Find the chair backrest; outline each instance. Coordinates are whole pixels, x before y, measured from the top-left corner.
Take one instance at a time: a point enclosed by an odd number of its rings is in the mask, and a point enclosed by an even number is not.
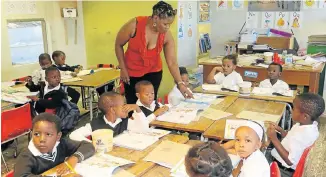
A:
[[[114,68],[114,65],[112,64],[99,64],[98,63],[97,68]]]
[[[6,174],[5,173],[5,177],[14,177],[14,171],[12,170]]]
[[[281,177],[281,175],[277,162],[272,162],[270,166],[270,177]]]
[[[310,151],[313,146],[313,145],[309,147],[305,149],[305,150],[301,156],[301,157],[298,163],[295,171],[293,175],[293,177],[302,177],[304,169],[306,159]]]
[[[30,76],[26,76],[24,77],[19,78],[11,80],[14,81],[19,81],[24,82],[25,81],[27,77],[31,77]]]
[[[6,110],[1,113],[2,114],[1,119],[1,142],[17,137],[25,133],[30,131],[32,128],[32,119],[31,115],[30,104],[28,103],[20,107],[11,109],[10,110]]]
[[[164,104],[169,104],[168,98],[168,94],[164,96]]]

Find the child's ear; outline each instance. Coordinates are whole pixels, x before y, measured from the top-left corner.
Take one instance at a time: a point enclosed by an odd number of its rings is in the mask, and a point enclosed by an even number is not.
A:
[[[58,133],[57,140],[57,141],[61,141],[60,140],[62,136],[62,132],[61,131]]]
[[[279,78],[282,74],[282,72],[279,72]]]
[[[311,120],[311,119],[310,115],[309,115],[305,113],[304,114],[303,112],[302,117],[305,121],[310,120]]]
[[[136,96],[139,100],[140,94],[139,93],[136,93]]]
[[[261,148],[262,144],[262,142],[260,141],[257,143],[256,150],[259,150]]]

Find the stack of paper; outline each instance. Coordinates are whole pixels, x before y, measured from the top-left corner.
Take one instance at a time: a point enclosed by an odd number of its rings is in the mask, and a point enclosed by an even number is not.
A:
[[[181,159],[185,158],[185,156],[190,148],[190,146],[185,144],[180,144],[175,142],[169,141],[162,141],[159,145],[144,158],[145,161],[150,161],[158,164],[168,168],[172,168],[177,165],[180,161]]]
[[[93,176],[99,177],[103,177],[112,176],[113,173],[116,168],[122,166],[134,163],[134,162],[124,159],[107,154],[105,154],[99,153],[82,162],[77,164],[75,170],[76,170],[78,174],[82,175],[84,177],[95,177]]]
[[[246,125],[248,122],[248,120],[238,119],[227,119],[226,122],[225,127],[224,138],[227,139],[234,139],[235,137],[235,133],[236,129],[242,126],[246,126]],[[264,126],[264,122],[262,121],[254,121],[258,123],[262,126],[263,128]]]
[[[157,120],[162,121],[176,123],[184,124],[188,124],[196,118],[198,109],[187,108],[181,107],[181,109],[178,105],[178,107],[173,107],[169,109],[169,111],[162,115],[158,117],[157,116]]]
[[[78,72],[77,76],[82,76],[91,74],[91,73],[95,71],[90,69],[88,70],[82,70]]]
[[[213,84],[203,84],[202,86],[203,90],[212,91],[221,91],[222,86],[221,85]]]
[[[250,111],[243,111],[241,112],[235,117],[240,118],[247,119],[257,121],[271,121],[276,123],[277,122],[278,122],[281,117],[279,115],[275,115],[262,113]]]
[[[266,88],[254,87],[253,91],[252,89],[252,94],[256,95],[269,96],[277,95],[282,96],[293,97],[294,92],[292,91],[294,90],[290,90],[278,89]]]
[[[82,79],[78,77],[69,77],[71,78],[67,77],[66,78],[62,78],[61,83],[72,82],[81,81]]]
[[[200,116],[202,116],[209,119],[213,120],[217,120],[233,115],[230,113],[226,112],[212,108],[209,108],[205,109],[202,113],[201,111]]]
[[[24,104],[30,101],[32,101],[26,97],[29,96],[35,96],[39,93],[37,92],[23,92],[9,93],[11,94],[2,92],[1,95],[1,99],[5,101],[14,103],[19,104]]]

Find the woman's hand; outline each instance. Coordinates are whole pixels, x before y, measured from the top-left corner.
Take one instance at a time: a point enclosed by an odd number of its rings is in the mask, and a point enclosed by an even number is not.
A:
[[[180,91],[185,98],[194,98],[192,92],[183,84],[179,84],[178,87]]]
[[[130,80],[128,72],[126,69],[121,69],[120,72],[120,79],[125,83],[130,84]]]

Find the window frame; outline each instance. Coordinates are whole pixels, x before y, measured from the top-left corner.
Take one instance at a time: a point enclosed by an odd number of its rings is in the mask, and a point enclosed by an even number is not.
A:
[[[22,22],[26,22],[41,21],[42,30],[43,44],[44,49],[44,53],[48,53],[48,46],[47,31],[46,22],[44,18],[29,18],[27,19],[7,19],[6,27],[8,36],[9,47],[10,51],[11,65],[14,66],[18,66],[32,64],[38,63],[38,61],[36,62],[27,63],[19,64],[13,64],[13,60],[11,54],[10,39],[8,29],[8,23]]]

